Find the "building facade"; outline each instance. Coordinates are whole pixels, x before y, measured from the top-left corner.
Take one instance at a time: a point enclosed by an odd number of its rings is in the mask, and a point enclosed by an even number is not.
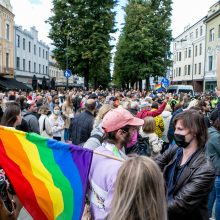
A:
[[[38,85],[42,85],[42,80],[45,76],[48,84],[50,82],[49,73],[49,46],[43,42],[38,40],[38,32],[35,27],[31,27],[30,31],[26,30],[23,30],[21,26],[15,26],[14,31],[15,45],[14,43],[15,51],[15,78],[19,81],[31,85],[33,76],[35,75],[38,81]]]
[[[0,76],[13,78],[14,76],[14,15],[12,12],[12,7],[9,0],[0,0]]]
[[[175,39],[173,43],[173,73],[172,80],[173,84],[181,84],[192,85],[195,91],[203,91],[204,72],[205,62],[205,49],[206,27],[204,23],[205,17],[193,25],[189,27],[189,26],[185,28],[184,32],[177,37]]]
[[[60,69],[58,64],[55,59],[51,56],[49,56],[49,73],[50,79],[55,79],[55,86],[58,87],[66,87],[67,83],[67,80],[65,76],[64,75],[64,70]],[[73,87],[83,87],[84,83],[84,79],[83,77],[79,77],[75,75],[73,75],[68,78],[68,86]]]
[[[206,91],[214,90],[217,84],[217,55],[218,51],[220,51],[220,3],[218,0],[218,2],[209,8],[208,14],[206,17],[205,21],[204,21],[206,25],[206,58],[205,56],[206,62],[205,69],[204,86]]]

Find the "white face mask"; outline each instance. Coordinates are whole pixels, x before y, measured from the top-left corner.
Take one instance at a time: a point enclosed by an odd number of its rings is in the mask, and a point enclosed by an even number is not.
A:
[[[54,110],[54,114],[57,115],[61,114],[60,113],[60,110]]]

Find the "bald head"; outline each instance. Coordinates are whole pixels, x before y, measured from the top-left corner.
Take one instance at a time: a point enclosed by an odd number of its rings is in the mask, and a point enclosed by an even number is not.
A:
[[[96,107],[96,101],[93,99],[88,99],[86,102],[85,106],[88,111],[94,111]]]

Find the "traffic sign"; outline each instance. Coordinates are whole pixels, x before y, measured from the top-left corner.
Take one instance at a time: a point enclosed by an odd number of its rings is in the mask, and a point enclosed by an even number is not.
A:
[[[167,85],[168,87],[170,83],[168,79],[164,77],[165,78],[162,78],[161,82],[163,86],[167,87]]]
[[[64,72],[64,77],[69,78],[72,74],[72,72],[68,69],[67,68]]]

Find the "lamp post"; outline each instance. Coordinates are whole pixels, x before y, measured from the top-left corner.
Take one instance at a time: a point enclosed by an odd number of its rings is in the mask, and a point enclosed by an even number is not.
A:
[[[69,44],[68,40],[68,36],[67,34],[66,41],[67,39],[66,48],[66,71],[68,68],[68,46],[69,48],[68,42]],[[68,77],[66,77],[66,90],[68,90],[68,87],[69,81]]]

